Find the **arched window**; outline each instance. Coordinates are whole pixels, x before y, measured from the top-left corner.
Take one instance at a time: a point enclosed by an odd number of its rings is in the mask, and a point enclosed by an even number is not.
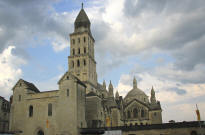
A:
[[[86,66],[86,60],[84,58],[84,66]]]
[[[80,38],[78,38],[78,43],[80,43]]]
[[[133,111],[133,117],[136,118],[138,117],[138,111],[136,107]]]
[[[135,126],[138,126],[138,123],[135,123]]]
[[[32,117],[33,115],[33,106],[31,104],[29,107],[29,117]]]
[[[72,61],[72,68],[74,68],[74,61]]]
[[[50,102],[48,105],[48,116],[52,116],[52,104]]]
[[[72,43],[75,44],[75,39],[72,39]]]
[[[78,54],[80,54],[80,48],[78,48]]]
[[[44,135],[44,132],[41,130],[40,129],[37,133],[37,135]]]
[[[73,55],[75,55],[75,49],[73,49]]]
[[[131,115],[129,110],[127,113],[127,117],[130,118],[131,118]]]
[[[77,66],[80,67],[80,62],[81,61],[77,60]]]
[[[84,53],[86,53],[86,47],[84,47]]]
[[[19,95],[19,101],[21,101],[21,95]]]
[[[141,113],[141,117],[145,117],[145,112],[142,108]]]
[[[86,41],[86,37],[84,37],[84,44]]]

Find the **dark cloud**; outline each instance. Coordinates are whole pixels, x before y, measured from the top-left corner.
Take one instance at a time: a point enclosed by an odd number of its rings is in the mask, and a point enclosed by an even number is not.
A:
[[[166,91],[172,91],[178,94],[179,95],[185,95],[187,93],[186,90],[177,88],[178,87],[173,87],[175,88],[171,88]]]
[[[0,1],[0,16],[1,20],[0,25],[1,30],[0,33],[0,44],[1,44],[0,48],[0,52],[2,52],[7,46],[12,45],[16,46],[16,49],[20,49],[18,52],[23,50],[26,46],[32,45],[40,43],[40,41],[44,41],[47,39],[54,39],[58,36],[66,39],[70,31],[71,33],[72,24],[68,21],[66,19],[67,16],[62,14],[57,15],[55,11],[52,7],[52,6],[57,0],[52,1],[46,0],[21,0],[15,1],[11,0],[7,0],[5,1]]]
[[[194,13],[190,14],[182,14],[180,18],[176,20],[177,21],[172,24],[173,25],[167,24],[168,25],[167,29],[162,30],[161,36],[158,35],[157,37],[152,40],[152,44],[153,44],[161,49],[172,49],[170,50],[182,49],[180,48],[189,44],[189,43],[193,41],[198,40],[205,35],[205,22],[204,20],[205,16],[204,14],[205,10],[202,12],[197,12],[197,14]]]
[[[144,46],[150,46],[145,48],[141,51],[145,51],[149,54],[152,50],[152,48],[155,48],[162,52],[170,53],[170,56],[174,58],[174,66],[172,69],[172,73],[169,73],[169,70],[154,74],[169,79],[177,80],[184,83],[205,83],[205,78],[200,75],[204,73],[203,65],[205,64],[205,49],[204,45],[205,39],[205,5],[205,0],[192,1],[194,0],[184,0],[180,1],[176,0],[130,0],[124,2],[124,15],[132,21],[139,19],[145,19],[140,17],[141,15],[148,14],[152,14],[153,23],[157,20],[159,20],[159,23],[162,23],[161,27],[156,27],[160,31],[148,39],[148,43]],[[133,32],[136,29],[132,28]],[[167,73],[169,76],[165,77]],[[164,21],[160,21],[161,18]],[[138,27],[135,28],[138,29]]]
[[[205,35],[202,39],[194,41],[188,45],[178,51],[174,52],[174,57],[176,57],[177,61],[175,63],[176,67],[181,69],[188,70],[193,70],[197,65],[201,64],[205,64],[205,52],[204,54],[205,50]]]
[[[158,13],[162,12],[164,8],[167,1],[165,0],[126,0],[124,4],[124,11],[125,15],[132,17],[135,17],[145,12],[151,12],[149,13],[153,12]]]

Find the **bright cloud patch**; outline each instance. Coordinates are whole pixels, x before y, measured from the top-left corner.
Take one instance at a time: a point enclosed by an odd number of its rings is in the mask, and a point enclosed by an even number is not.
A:
[[[20,65],[27,63],[24,60],[12,54],[12,50],[16,48],[14,46],[10,46],[4,50],[0,55],[0,86],[1,96],[8,98],[12,91],[11,89],[22,74],[22,70],[18,67],[20,67]]]

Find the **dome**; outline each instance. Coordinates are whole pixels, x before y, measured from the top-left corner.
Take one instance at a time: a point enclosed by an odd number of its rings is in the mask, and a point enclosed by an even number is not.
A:
[[[137,83],[135,78],[134,77],[133,84],[133,89],[128,92],[124,99],[126,103],[127,102],[128,102],[134,99],[136,99],[142,102],[147,102],[145,103],[150,102],[148,100],[148,96],[141,90],[137,87]]]
[[[136,88],[131,90],[130,90],[126,96],[125,99],[131,98],[135,97],[135,98],[139,96],[143,96],[147,97],[147,96],[143,91],[138,88]]]

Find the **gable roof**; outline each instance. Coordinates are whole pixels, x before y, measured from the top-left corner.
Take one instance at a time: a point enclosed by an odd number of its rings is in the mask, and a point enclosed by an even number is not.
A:
[[[69,72],[67,71],[60,79],[58,82],[59,85],[63,79],[67,76],[71,77],[76,80],[77,80],[77,84],[78,83],[84,86],[84,87],[88,87],[86,85],[75,76]]]
[[[25,84],[29,90],[39,93],[37,92],[40,92],[38,88],[32,83],[29,82],[22,79],[19,79],[19,80],[12,89],[13,91],[17,85],[17,84],[21,83],[21,82]]]
[[[141,104],[146,107],[150,110],[161,110],[161,108],[160,103],[159,103],[154,106],[150,104],[146,104],[136,99],[134,99],[132,100],[125,105],[125,108],[129,106],[129,105],[135,101]]]
[[[134,99],[132,100],[125,105],[125,108],[129,106],[129,105],[135,101],[136,102],[137,102],[150,109],[149,107],[150,106],[136,99]]]
[[[40,92],[38,88],[32,83],[28,82],[24,80],[22,81],[27,85],[29,89],[35,92]]]

